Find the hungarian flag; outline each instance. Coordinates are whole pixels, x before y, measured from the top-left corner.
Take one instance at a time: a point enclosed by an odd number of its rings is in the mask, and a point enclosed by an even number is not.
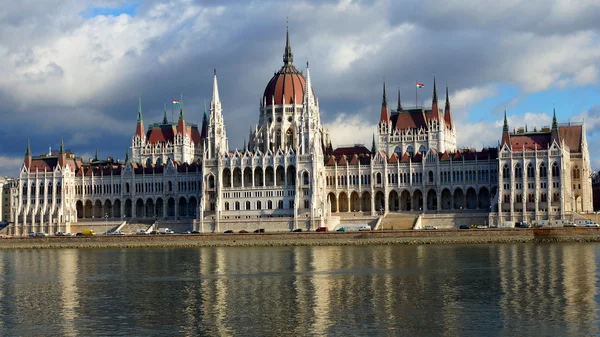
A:
[[[180,104],[180,100],[177,100],[173,99],[172,102],[174,104]]]
[[[420,88],[424,87],[424,84],[417,82],[416,83],[416,87],[418,88]]]

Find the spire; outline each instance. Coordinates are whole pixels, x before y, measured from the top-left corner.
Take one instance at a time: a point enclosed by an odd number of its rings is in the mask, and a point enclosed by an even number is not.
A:
[[[386,89],[385,83],[385,79],[384,78],[383,85],[383,93],[382,104],[382,108],[385,107],[387,107]]]
[[[98,161],[98,148],[96,148],[95,154],[94,161]]]
[[[510,139],[510,135],[508,126],[506,110],[504,112],[504,120],[503,131],[502,135],[501,144],[502,146],[506,144],[507,145],[510,147],[511,146]]]
[[[28,138],[26,151],[24,161],[24,166],[29,170],[30,166],[31,168],[32,159],[30,146],[30,142],[29,138]]]
[[[283,56],[283,61],[285,66],[291,66],[293,62],[293,55],[291,49],[289,38],[289,32],[288,27],[286,22],[286,44]]]
[[[444,116],[445,124],[450,128],[452,128],[453,127],[452,122],[451,111],[450,106],[448,89],[448,85],[446,85],[446,98]]]
[[[130,160],[129,155],[129,150],[127,149],[126,148],[125,161],[126,164],[129,163]]]
[[[206,109],[206,101],[205,99],[204,106],[204,111],[202,125],[201,134],[201,138],[205,139],[208,135],[208,119]]]
[[[142,114],[142,110],[141,97],[139,98],[138,109],[138,113],[136,129],[136,136],[140,138],[140,139],[144,139],[145,138],[144,133],[144,128]]]
[[[375,149],[375,134],[373,134],[372,145],[371,150],[371,154],[374,154],[376,152]]]
[[[179,118],[177,126],[177,133],[183,135],[187,132],[187,129],[185,123],[184,114],[184,110],[183,95],[181,95],[180,102],[180,111]]]
[[[305,90],[306,94],[306,101],[307,105],[312,102],[312,85],[310,77],[309,66],[309,64],[307,60],[306,67],[306,86]]]
[[[384,123],[388,124],[390,121],[390,116],[389,111],[387,105],[386,91],[385,80],[383,82],[383,89],[382,104],[380,116],[380,123]]]
[[[216,73],[216,69],[214,69],[213,82],[213,90],[212,94],[211,107],[215,107],[213,106],[218,102],[220,106],[220,101],[219,94],[217,77]]]
[[[138,110],[138,114],[137,121],[139,122],[143,121],[142,114],[142,108],[141,97],[139,97]]]
[[[164,103],[164,111],[163,120],[163,124],[168,124],[167,114],[166,103]]]
[[[61,136],[61,141],[59,150],[59,154],[64,154],[64,142],[62,137]]]
[[[434,76],[433,89],[432,108],[432,119],[435,119],[439,121],[441,116],[439,114],[438,102],[436,86],[436,81]]]
[[[552,143],[557,142],[555,143],[560,144],[560,140],[559,133],[558,125],[556,117],[556,112],[554,107],[553,112],[553,117],[551,133],[551,141]]]
[[[180,103],[180,109],[179,120],[184,120],[183,99],[183,97],[181,94]]]
[[[397,111],[402,111],[403,109],[402,110],[401,100],[400,89],[398,86],[398,102]]]

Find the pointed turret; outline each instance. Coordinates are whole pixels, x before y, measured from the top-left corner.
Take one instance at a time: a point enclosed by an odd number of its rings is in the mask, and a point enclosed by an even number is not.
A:
[[[166,103],[164,103],[164,111],[163,120],[163,124],[168,124],[167,113]]]
[[[217,77],[216,73],[216,69],[214,69],[213,76],[213,88],[211,101],[210,105],[211,115],[215,114],[213,118],[218,118],[216,117],[220,116],[221,110],[221,104],[219,94]]]
[[[387,124],[390,123],[390,117],[389,110],[387,104],[386,91],[385,80],[383,83],[383,90],[382,103],[380,117],[380,124],[383,123]]]
[[[179,118],[177,126],[177,134],[185,135],[187,131],[184,116],[184,107],[183,96],[181,96],[180,103],[180,111]]]
[[[371,154],[374,154],[376,152],[375,143],[375,134],[373,134],[372,145],[371,150]]]
[[[557,144],[560,144],[560,140],[559,133],[558,125],[556,117],[556,112],[554,107],[553,112],[553,116],[551,132],[551,141],[552,143],[556,141]]]
[[[440,117],[438,105],[438,100],[437,96],[436,83],[435,76],[434,78],[433,89],[432,108],[432,113],[431,116],[433,117],[431,118],[439,121],[440,119]]]
[[[138,109],[137,121],[136,130],[136,136],[140,138],[141,139],[145,138],[142,111],[142,106],[141,97],[139,98]]]
[[[306,79],[305,98],[305,102],[310,105],[314,104],[312,95],[313,93],[312,89],[312,85],[310,77],[309,67],[309,63],[307,61],[306,66]]]
[[[95,153],[94,161],[98,161],[98,148],[96,148]]]
[[[204,103],[204,111],[202,124],[201,133],[201,138],[204,139],[207,137],[208,133],[208,120],[206,108],[206,100]]]
[[[24,161],[24,164],[27,169],[28,169],[31,167],[32,157],[30,146],[30,141],[28,138],[27,145]]]
[[[287,25],[286,26],[286,44],[283,56],[283,61],[285,66],[291,66],[293,62],[293,55],[291,49],[289,38],[289,31]]]
[[[504,112],[504,118],[503,131],[502,136],[501,145],[502,147],[505,143],[506,144],[510,146],[510,137],[508,124],[507,119],[506,109]]]
[[[64,142],[62,136],[58,154],[58,165],[62,168],[64,168],[66,164],[66,154],[64,148]]]
[[[128,164],[130,162],[129,151],[130,150],[126,149],[125,160],[125,164]]]
[[[401,102],[400,88],[398,88],[398,98],[397,111],[399,112],[403,110]]]
[[[444,120],[447,127],[451,129],[453,128],[451,113],[449,98],[448,87],[446,84],[446,99],[444,113]]]

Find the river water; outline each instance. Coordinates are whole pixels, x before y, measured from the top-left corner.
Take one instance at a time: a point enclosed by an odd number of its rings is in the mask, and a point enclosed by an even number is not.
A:
[[[596,336],[600,334],[598,277],[599,244],[553,244],[378,246],[196,248],[9,250],[0,251],[0,336],[342,336]]]

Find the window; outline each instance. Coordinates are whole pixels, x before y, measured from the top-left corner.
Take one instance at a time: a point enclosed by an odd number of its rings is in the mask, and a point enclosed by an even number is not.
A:
[[[429,183],[433,183],[434,177],[433,172],[431,171],[428,172]]]
[[[552,165],[552,177],[558,177],[560,176],[560,172],[559,167],[556,161]]]
[[[545,165],[545,163],[541,163],[540,166],[540,178],[546,178],[547,176],[547,169]]]
[[[530,178],[534,178],[535,174],[535,172],[534,167],[532,163],[529,163],[527,167],[527,177]]]
[[[522,169],[519,163],[518,162],[515,166],[515,178],[518,179],[522,178]]]
[[[503,167],[503,178],[508,179],[510,178],[510,170],[508,165],[506,163]]]

